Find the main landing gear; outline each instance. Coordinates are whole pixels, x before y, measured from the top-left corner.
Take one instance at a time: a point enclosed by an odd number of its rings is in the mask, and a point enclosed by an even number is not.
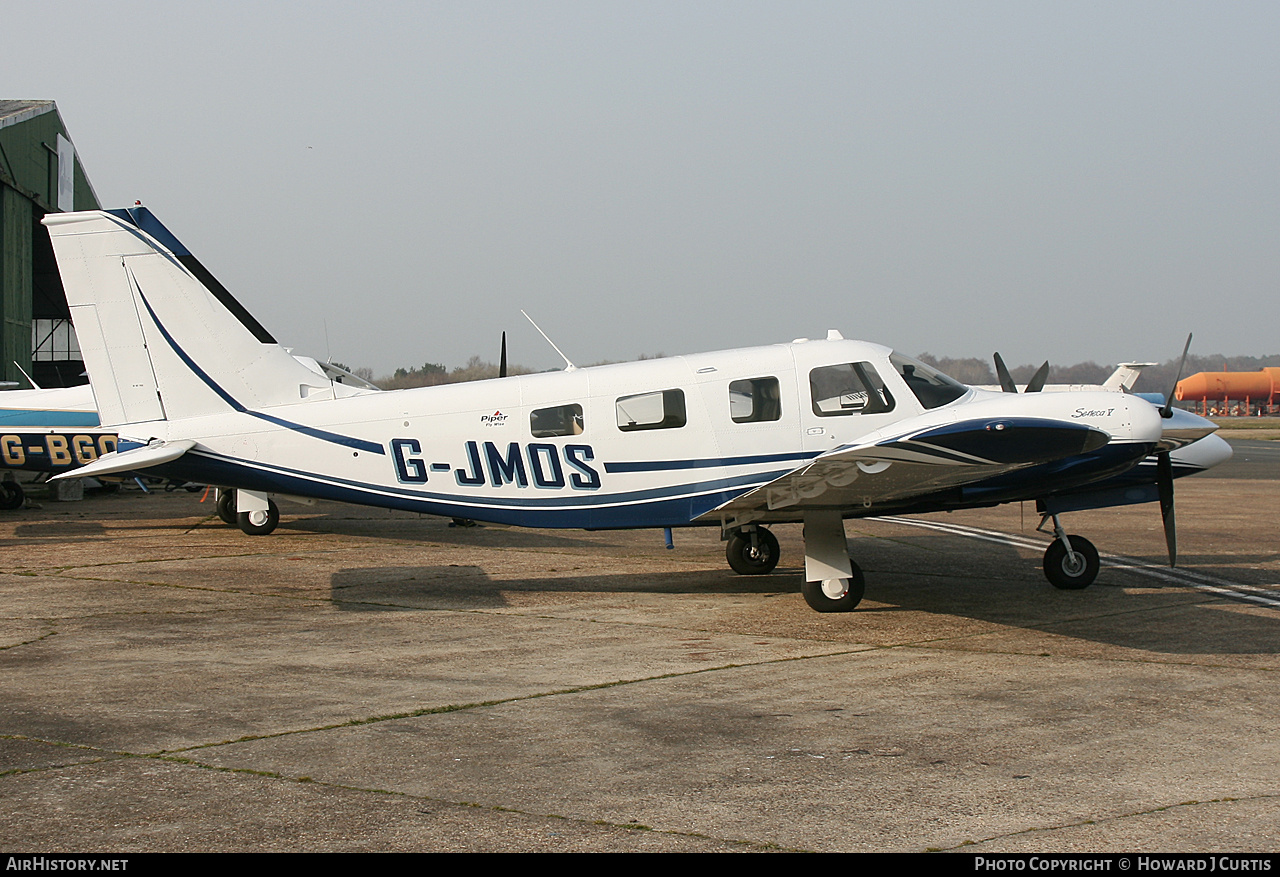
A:
[[[727,541],[726,556],[730,567],[736,572],[743,575],[764,575],[773,571],[780,559],[780,550],[778,541],[769,530],[756,526],[732,532]]]
[[[1045,523],[1052,518],[1053,524],[1052,532],[1055,539],[1048,547],[1044,556],[1043,567],[1046,578],[1057,588],[1067,590],[1079,590],[1088,587],[1097,577],[1100,566],[1099,554],[1095,546],[1086,538],[1076,535],[1068,535],[1062,527],[1057,515],[1046,515],[1037,530],[1046,533]]]
[[[806,573],[801,589],[805,602],[817,612],[844,612],[853,610],[860,603],[865,591],[865,578],[861,570],[848,555],[842,516],[837,512],[806,513],[804,530]],[[759,525],[748,524],[726,531],[726,557],[731,568],[742,575],[760,575],[769,573],[777,566],[780,556],[779,544],[775,536]]]
[[[216,506],[218,517],[225,523],[238,527],[247,535],[267,535],[275,530],[279,522],[279,512],[275,502],[262,493],[224,488],[219,488]]]
[[[821,581],[807,581],[802,583],[801,590],[806,603],[816,612],[844,612],[853,610],[860,602],[865,592],[865,577],[859,566],[850,558],[851,576],[847,578],[839,577],[826,579]]]
[[[242,532],[248,535],[268,535],[275,530],[279,522],[279,511],[273,500],[268,500],[268,508],[264,510],[259,509],[237,513],[237,523]]]
[[[216,504],[216,510],[219,518],[226,524],[233,526],[237,526],[236,495],[233,489],[218,488]]]
[[[7,510],[15,510],[21,508],[25,500],[25,491],[10,474],[6,479],[0,482],[0,509]]]
[[[845,612],[854,610],[865,594],[865,577],[862,570],[848,555],[843,519],[838,511],[807,512],[804,519],[805,579],[800,589],[807,604],[817,612]],[[1038,530],[1055,536],[1044,554],[1043,568],[1046,578],[1057,588],[1067,590],[1083,590],[1095,581],[1100,567],[1099,552],[1089,540],[1079,535],[1068,535],[1062,527],[1057,515],[1046,514]],[[780,560],[779,544],[775,536],[757,523],[725,530],[726,554],[730,566],[742,575],[760,575],[770,573]],[[1051,519],[1053,524],[1051,531],[1045,527]]]

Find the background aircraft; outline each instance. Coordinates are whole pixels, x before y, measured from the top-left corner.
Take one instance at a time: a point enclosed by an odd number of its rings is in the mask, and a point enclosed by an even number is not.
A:
[[[863,575],[849,557],[843,521],[847,517],[962,508],[1033,499],[1041,503],[1055,536],[1045,555],[1045,573],[1057,587],[1084,588],[1098,574],[1098,552],[1085,538],[1066,534],[1057,517],[1065,509],[1121,504],[1147,489],[1164,502],[1172,558],[1172,478],[1230,456],[1208,420],[1173,422],[1148,401],[1122,392],[989,392],[970,388],[883,346],[845,339],[833,329],[824,339],[523,376],[380,393],[327,380],[291,357],[148,210],[136,208],[45,217],[103,422],[120,431],[120,450],[83,468],[84,474],[151,468],[170,477],[237,487],[237,518],[246,533],[271,532],[279,519],[270,492],[331,499],[526,526],[589,528],[719,526],[731,567],[746,574],[770,573],[780,556],[768,523],[804,523],[806,600],[818,611],[847,611],[862,598]],[[1172,454],[1203,448],[1186,466],[1174,468]],[[1154,454],[1158,464],[1148,474],[1139,464]]]
[[[21,508],[26,494],[12,473],[16,471],[30,471],[42,473],[66,473],[95,461],[102,455],[116,450],[117,436],[114,431],[99,428],[99,418],[92,388],[88,383],[71,387],[0,390],[0,469],[7,470],[0,482],[0,511]],[[333,364],[294,354],[295,359],[326,379],[374,390],[376,386]],[[237,524],[236,515],[227,502],[234,499],[233,493],[220,490],[218,508],[220,517],[229,524]]]
[[[9,510],[20,508],[25,500],[24,490],[12,474],[16,471],[60,473],[81,467],[116,449],[116,433],[99,428],[99,420],[90,386],[82,385],[77,387],[0,391],[0,469],[6,470],[0,482],[0,509]]]

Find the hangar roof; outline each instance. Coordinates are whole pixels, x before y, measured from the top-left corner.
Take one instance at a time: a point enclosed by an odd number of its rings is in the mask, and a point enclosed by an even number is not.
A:
[[[96,193],[75,153],[71,138],[54,101],[0,99],[0,181],[15,189],[45,211],[97,208],[99,204]],[[60,179],[56,176],[60,163],[70,168],[71,176]],[[67,157],[74,158],[68,166]]]
[[[0,128],[15,124],[56,109],[55,103],[50,100],[0,100]]]

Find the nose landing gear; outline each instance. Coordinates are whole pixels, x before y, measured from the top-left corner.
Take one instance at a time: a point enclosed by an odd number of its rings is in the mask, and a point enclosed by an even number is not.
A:
[[[1057,515],[1046,515],[1037,529],[1045,533],[1045,523],[1052,518],[1055,541],[1048,546],[1044,556],[1043,567],[1046,579],[1057,588],[1067,590],[1081,590],[1092,584],[1097,577],[1100,567],[1099,553],[1094,545],[1084,537],[1076,535],[1068,535],[1062,527]]]

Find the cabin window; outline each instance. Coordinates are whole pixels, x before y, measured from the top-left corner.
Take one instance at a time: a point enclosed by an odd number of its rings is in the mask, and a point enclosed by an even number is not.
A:
[[[687,421],[684,393],[679,388],[617,398],[616,407],[618,428],[623,431],[633,431],[684,427]]]
[[[729,407],[732,420],[737,423],[763,422],[780,420],[782,416],[779,383],[776,376],[732,381],[729,385]]]
[[[856,414],[870,414],[887,412],[894,408],[894,400],[872,365],[865,362],[820,367],[810,371],[810,383],[813,412],[819,416],[844,416]]]
[[[535,410],[530,415],[530,427],[533,438],[541,438],[581,435],[584,431],[584,422],[582,405],[574,403],[567,405]]]
[[[969,390],[966,386],[928,365],[895,353],[890,358],[893,365],[902,377],[909,388],[925,409],[932,409],[952,402],[964,395]]]

